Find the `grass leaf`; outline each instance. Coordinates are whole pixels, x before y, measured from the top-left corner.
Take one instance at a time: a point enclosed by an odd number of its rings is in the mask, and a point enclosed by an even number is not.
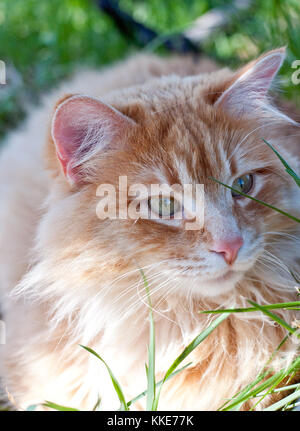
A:
[[[101,408],[101,402],[102,400],[100,396],[98,394],[98,398],[92,410],[93,411],[99,411]]]
[[[120,385],[109,366],[107,364],[94,350],[88,347],[81,345],[80,346],[95,356],[104,364],[108,371],[115,390],[118,396],[121,405],[119,410],[123,410],[127,411],[129,410],[127,406],[123,392]]]
[[[277,151],[273,146],[264,139],[263,140],[276,155],[279,159],[285,168],[286,172],[292,177],[298,186],[299,188],[300,186],[300,178],[295,172],[283,158]]]
[[[191,342],[175,360],[169,368],[166,373],[163,380],[156,398],[155,410],[157,410],[159,399],[163,385],[180,364],[193,350],[211,334],[211,332],[227,318],[228,318],[230,314],[225,314],[220,316],[216,319],[203,331]]]
[[[51,408],[58,411],[79,411],[78,409],[64,406],[46,400],[42,405],[45,407]]]
[[[146,411],[152,411],[154,407],[156,394],[155,366],[155,327],[154,322],[152,305],[151,301],[149,285],[143,270],[141,268],[140,270],[147,295],[150,310],[149,313],[150,328],[149,335],[148,360],[148,364],[146,364],[147,384],[147,394]]]
[[[286,404],[290,403],[300,397],[300,389],[296,391],[295,391],[291,394],[275,403],[264,409],[263,411],[275,411],[280,409],[286,405]]]
[[[147,390],[144,391],[135,397],[127,403],[128,407],[136,402],[147,394]],[[167,380],[171,379],[173,377],[178,374],[182,371],[189,367],[192,363],[192,362],[189,363],[179,369],[175,371],[169,376]],[[157,383],[156,384],[156,389],[160,387],[164,381],[164,378]]]
[[[211,179],[221,185],[237,193],[254,201],[271,209],[297,222],[298,223],[300,223],[300,219],[282,210],[275,207],[274,206],[264,202],[242,192],[212,177],[208,177]]]
[[[252,312],[257,311],[257,307],[247,307],[243,308],[221,309],[213,310],[209,310],[199,311],[199,313],[204,314],[214,314],[231,313]],[[299,306],[300,308],[300,301],[293,301],[295,302],[281,303],[275,303],[273,304],[260,306],[262,310],[263,309],[267,310],[274,309],[298,309]]]
[[[251,382],[243,389],[238,392],[229,400],[224,403],[218,410],[233,410],[231,409],[237,410],[241,407],[244,402],[251,398],[249,395],[250,391],[254,389],[256,385],[268,376],[271,372],[269,366],[276,355],[284,344],[289,338],[289,334],[285,336],[274,350],[267,362],[262,369],[262,370],[258,375],[255,380]],[[229,404],[231,400],[233,403]]]
[[[258,304],[250,300],[248,300],[248,302],[268,316],[273,320],[275,321],[290,332],[292,334],[296,333],[296,329],[292,328],[288,323],[275,314],[269,311]]]
[[[26,411],[35,411],[38,405],[36,404],[31,404],[33,405],[29,405],[26,409]],[[0,410],[1,412],[1,408]]]

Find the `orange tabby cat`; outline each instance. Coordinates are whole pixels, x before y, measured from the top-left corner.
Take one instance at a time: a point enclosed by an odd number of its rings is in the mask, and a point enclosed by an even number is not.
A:
[[[284,49],[277,49],[268,53],[234,73],[228,69],[217,70],[215,65],[205,59],[196,64],[185,58],[162,59],[152,56],[140,56],[100,72],[82,72],[45,99],[42,107],[36,107],[23,127],[9,136],[0,161],[0,300],[7,333],[7,343],[1,347],[0,373],[5,389],[19,410],[46,400],[82,409],[91,409],[100,395],[104,411],[119,408],[118,400],[105,367],[78,345],[86,345],[97,351],[108,363],[121,383],[128,401],[146,388],[145,367],[149,327],[149,307],[140,271],[142,267],[149,283],[156,327],[156,355],[157,379],[161,378],[174,359],[193,338],[209,325],[212,316],[199,314],[199,310],[248,306],[248,299],[264,304],[290,301],[296,298],[295,283],[289,272],[298,273],[299,227],[295,222],[212,181],[212,177],[295,215],[300,215],[299,191],[274,154],[261,139],[266,139],[275,146],[296,171],[300,165],[294,154],[299,139],[298,124],[270,103],[268,91],[284,59]],[[191,366],[165,384],[158,408],[172,410],[215,410],[256,376],[284,336],[284,331],[262,313],[231,314],[182,364],[192,361]],[[120,177],[126,177],[128,185],[175,184],[204,184],[204,225],[194,231],[186,229],[185,209],[175,200],[147,196],[147,206],[159,215],[156,219],[98,218],[97,212],[99,184],[111,184],[118,190]],[[297,343],[287,341],[273,362],[274,370],[288,365],[297,353]],[[277,310],[278,314],[292,324],[297,311]],[[175,206],[181,210],[182,219],[172,218]],[[145,409],[144,400],[133,404],[133,409]],[[162,212],[165,206],[171,217],[164,219]],[[56,100],[56,107],[50,125],[50,115]],[[271,402],[270,396],[258,408]]]

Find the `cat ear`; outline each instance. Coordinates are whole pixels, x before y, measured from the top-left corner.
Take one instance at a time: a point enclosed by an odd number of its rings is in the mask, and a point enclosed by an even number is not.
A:
[[[219,106],[223,109],[236,117],[245,115],[258,117],[260,115],[267,116],[274,115],[286,121],[294,122],[271,105],[268,97],[268,93],[273,81],[279,70],[285,58],[285,48],[279,48],[265,54],[256,60],[250,63],[237,72],[228,87],[216,102],[214,106]]]
[[[122,138],[127,130],[135,124],[134,121],[124,115],[112,107],[95,98],[86,96],[76,95],[68,98],[58,105],[53,118],[51,131],[56,150],[57,155],[65,175],[71,184],[77,183],[82,180],[82,168],[83,164],[110,144]]]

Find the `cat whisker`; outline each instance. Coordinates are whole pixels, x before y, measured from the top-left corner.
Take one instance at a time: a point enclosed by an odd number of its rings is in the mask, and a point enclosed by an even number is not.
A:
[[[115,299],[112,303],[113,304],[114,304],[119,301],[131,291],[136,289],[142,282],[142,279],[140,278],[139,277],[138,281],[131,285],[126,289],[118,296]],[[151,274],[151,276],[147,278],[147,283],[151,282],[157,278],[161,276],[162,272],[160,270],[160,272],[153,274]],[[130,300],[130,299],[131,298],[127,299]]]
[[[275,266],[277,270],[279,267],[281,271],[283,271],[284,275],[280,276],[280,274],[277,274],[278,277],[283,278],[287,282],[286,278],[287,274],[291,279],[291,273],[290,268],[287,267],[282,260],[269,251],[268,250],[264,250],[264,254],[259,257],[258,262],[262,263],[263,264],[273,271]],[[296,277],[298,274],[298,272],[294,270]],[[267,263],[271,264],[271,267],[267,265]]]
[[[259,259],[265,263],[267,262],[268,263],[272,265],[278,269],[279,268],[285,272],[288,272],[287,268],[281,263],[283,262],[279,262],[272,258],[268,256],[261,256]],[[274,270],[274,268],[271,269]]]
[[[136,290],[142,283],[144,287],[144,284],[142,278],[139,278],[138,280],[129,286],[130,287],[126,289],[126,291],[121,292],[121,294],[115,299],[118,300],[125,295],[124,294],[128,293],[131,291]],[[161,277],[161,276],[166,272],[162,270],[148,276],[147,278],[147,282],[148,284],[152,282],[157,278]],[[130,297],[129,297],[126,302],[130,302],[132,298]]]
[[[276,118],[262,125],[257,127],[248,133],[246,135],[239,143],[240,144],[236,145],[234,150],[228,158],[229,162],[232,159],[235,154],[239,149],[242,144],[250,135],[256,131],[269,125],[275,123],[273,122],[277,122],[277,120]]]
[[[167,320],[178,326],[179,326],[178,322],[175,321],[169,317],[161,311],[156,308],[160,305],[161,301],[162,302],[165,300],[166,296],[170,294],[177,289],[178,286],[177,285],[173,285],[170,290],[166,293],[156,305],[151,308],[153,312],[157,314]],[[146,307],[150,309],[150,305],[149,304],[145,299],[145,298],[140,297],[141,301]],[[172,281],[172,282],[174,281],[170,279],[168,282]],[[160,290],[163,286],[160,286]]]
[[[135,273],[141,272],[141,270],[145,271],[147,269],[148,271],[158,267],[170,261],[176,260],[178,258],[173,258],[175,259],[167,259],[147,265],[144,266],[127,272],[127,273],[123,274],[112,281],[109,285],[104,288],[108,289],[109,288],[118,281],[122,280],[126,277]],[[139,283],[140,279],[139,278],[138,282],[135,282],[124,290],[122,291],[120,295],[116,297],[112,304],[113,304],[118,301],[132,290],[134,290]],[[162,271],[158,271],[160,272],[148,275],[146,277],[147,282],[149,282],[158,277],[162,275]],[[164,269],[164,273],[168,272],[173,271],[172,269]],[[99,294],[101,293],[97,293],[97,295]]]
[[[105,289],[107,294],[113,286],[118,282],[136,273],[140,273],[141,271],[142,270],[151,269],[164,263],[169,260],[167,259],[162,261],[153,263],[148,265],[144,265],[143,267],[134,269],[126,272],[125,273],[118,276],[114,279],[108,284],[103,287],[94,297],[95,300],[99,295],[103,295],[103,292]]]
[[[174,281],[173,276],[174,278],[174,271],[169,271],[172,272],[173,277],[169,278],[166,280],[165,280],[153,289],[149,289],[149,296],[153,298],[156,293],[158,292],[170,282],[172,282]],[[137,293],[139,297],[138,300],[137,300],[132,304],[131,305],[129,309],[134,308],[142,302],[145,303],[145,301],[148,297],[148,293],[147,292],[142,296],[141,297],[137,288]],[[165,275],[165,273],[161,273],[161,275]],[[175,274],[178,275],[178,272]]]
[[[292,240],[296,241],[300,241],[300,238],[295,235],[291,234],[287,232],[281,232],[271,231],[267,231],[269,232],[264,232],[264,235],[277,235],[283,237],[285,237]]]
[[[286,265],[283,263],[281,259],[280,259],[275,255],[269,251],[265,249],[264,251],[265,255],[266,255],[267,255],[269,259],[274,261],[275,263],[279,265],[283,268],[288,269]],[[263,256],[265,257],[267,256]]]

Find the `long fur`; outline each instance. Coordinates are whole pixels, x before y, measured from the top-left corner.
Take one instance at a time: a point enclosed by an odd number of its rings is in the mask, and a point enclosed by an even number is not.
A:
[[[7,329],[7,344],[1,347],[0,374],[10,398],[20,410],[47,400],[82,409],[91,409],[100,395],[103,409],[118,409],[118,401],[106,370],[96,359],[78,346],[87,345],[101,354],[120,380],[128,400],[146,388],[144,365],[147,358],[149,323],[149,308],[140,270],[144,272],[151,288],[157,339],[157,379],[161,378],[168,367],[185,346],[211,322],[212,316],[200,314],[200,310],[249,306],[248,299],[264,304],[290,301],[296,298],[295,282],[290,271],[298,275],[299,231],[297,224],[269,209],[249,201],[232,210],[231,193],[207,178],[212,176],[231,182],[238,170],[260,169],[262,178],[257,197],[296,215],[300,213],[300,206],[296,186],[284,173],[278,160],[262,142],[262,137],[271,141],[296,170],[300,165],[294,156],[300,133],[295,123],[279,121],[276,110],[262,123],[261,118],[234,118],[213,103],[230,84],[235,74],[227,69],[213,72],[216,66],[205,60],[196,63],[178,58],[165,60],[154,57],[140,56],[102,72],[82,72],[47,98],[42,106],[32,112],[27,122],[9,137],[0,159],[0,300]],[[263,367],[284,336],[284,331],[262,313],[232,314],[188,357],[185,363],[192,361],[192,366],[168,382],[163,390],[159,408],[171,410],[215,410],[252,380]],[[116,184],[119,175],[127,175],[131,183],[147,182],[164,178],[171,182],[197,182],[205,184],[207,232],[174,231],[171,227],[150,221],[100,221],[96,216],[96,187],[102,183]],[[69,184],[61,170],[49,130],[49,119],[55,102],[65,94],[96,95],[139,125],[135,130],[124,133],[124,145],[117,150],[102,153],[103,145],[95,149],[79,163],[86,183],[78,187]],[[248,242],[242,265],[249,265],[240,280],[223,292],[220,285],[218,295],[206,295],[201,289],[201,274],[207,270],[205,252],[211,233],[221,232],[232,226],[243,232]],[[297,354],[297,345],[288,340],[272,362],[275,370],[286,367]],[[278,310],[278,315],[292,324],[297,311]],[[145,409],[142,399],[132,408]],[[269,396],[258,408],[273,401]]]

